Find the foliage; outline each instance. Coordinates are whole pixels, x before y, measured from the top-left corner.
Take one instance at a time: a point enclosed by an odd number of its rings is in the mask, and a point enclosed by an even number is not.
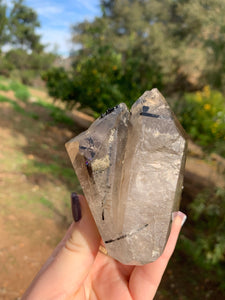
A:
[[[180,117],[181,122],[186,131],[190,134],[193,139],[197,141],[203,146],[211,150],[215,150],[216,145],[220,140],[220,148],[216,149],[220,154],[225,155],[225,98],[219,91],[211,90],[209,86],[205,86],[202,91],[199,91],[195,93],[189,93],[184,95],[183,101],[178,102],[178,105],[176,109]]]
[[[28,53],[26,50],[22,49],[12,49],[7,52],[5,56],[8,61],[13,65],[14,69],[25,70],[36,70],[36,71],[48,69],[54,60],[56,56],[54,54],[48,53],[43,53],[41,54],[34,51],[32,53]]]
[[[32,80],[50,67],[56,58],[56,55],[52,53],[45,53],[44,50],[45,46],[40,43],[40,36],[36,33],[36,29],[40,26],[36,12],[32,9],[24,4],[24,0],[15,0],[12,2],[12,6],[8,7],[2,4],[2,0],[0,0],[0,74],[7,76],[10,76],[15,70],[19,70],[18,77],[25,84],[32,84]],[[10,50],[5,53],[1,53],[1,46],[8,46]]]
[[[27,69],[30,63],[29,60],[29,54],[25,51],[27,50],[21,49],[11,49],[6,53],[5,57],[12,65],[14,69],[21,69],[19,70]]]
[[[0,1],[0,54],[1,52],[1,46],[5,44],[8,41],[9,37],[7,34],[7,24],[8,22],[6,14],[6,5],[2,3],[4,2],[1,0]]]
[[[8,77],[9,76],[11,71],[12,71],[14,67],[12,63],[8,61],[8,60],[5,56],[1,56],[1,53],[0,55],[0,75],[3,75]]]
[[[122,94],[119,91],[117,82],[120,78],[121,69],[120,68],[120,57],[116,56],[110,49],[99,49],[98,53],[95,54],[94,59],[90,58],[86,58],[79,61],[78,65],[74,66],[74,71],[70,74],[62,68],[54,68],[44,73],[42,77],[45,81],[50,95],[56,99],[60,99],[67,102],[67,107],[73,107],[76,102],[80,103],[81,107],[89,107],[99,113],[104,112],[109,107],[118,104],[118,99],[123,100]]]
[[[19,76],[24,84],[30,84],[32,83],[32,79],[36,77],[37,75],[46,70],[49,69],[56,57],[57,56],[51,53],[38,53],[34,51],[30,53],[23,49],[12,49],[7,52],[5,56],[6,65],[5,68],[8,66],[9,67],[11,72],[15,70],[19,70]],[[0,74],[1,72],[1,62],[0,64]]]
[[[116,0],[101,0],[102,15],[91,22],[86,21],[74,26],[72,30],[72,41],[80,46],[79,50],[73,53],[73,69],[67,74],[61,68],[62,76],[59,69],[50,71],[46,77],[49,92],[56,97],[68,102],[70,107],[77,102],[84,106],[89,106],[98,113],[103,112],[108,106],[113,106],[119,102],[124,101],[129,105],[133,102],[146,90],[156,87],[166,93],[167,97],[173,93],[188,91],[199,90],[208,83],[220,90],[224,89],[225,68],[224,55],[224,24],[225,3],[218,0],[210,0],[206,2],[199,0],[179,1],[164,0],[160,1],[126,0],[122,1]]]
[[[112,107],[122,101],[125,101],[124,96],[119,89],[119,82],[122,76],[121,69],[121,59],[120,55],[118,55],[108,47],[102,47],[95,53],[93,59],[92,57],[80,60],[79,63],[74,66],[73,85],[78,92],[75,100],[80,103],[82,107],[89,107],[95,111],[99,113],[104,112],[108,107]]]
[[[53,104],[47,103],[39,99],[37,103],[37,105],[41,106],[45,108],[50,112],[50,116],[53,118],[54,122],[62,124],[67,124],[65,125],[73,127],[74,125],[74,121],[68,116],[66,114],[65,110],[61,109],[62,108],[57,107]]]
[[[67,100],[68,102],[73,99],[74,95],[73,96],[74,91],[73,89],[72,82],[69,77],[69,74],[64,70],[65,69],[61,67],[59,68],[53,68],[46,72],[42,73],[42,78],[46,83],[49,93],[49,95],[56,99]]]
[[[43,51],[43,47],[40,43],[40,36],[35,33],[36,28],[40,27],[40,24],[38,20],[37,15],[35,11],[29,7],[25,6],[23,0],[13,0],[13,6],[10,12],[9,21],[9,29],[12,37],[11,40],[12,44],[20,47],[24,49],[28,49],[35,50],[39,52]]]
[[[225,238],[224,234],[225,222],[225,190],[218,187],[217,189],[205,190],[197,195],[197,196],[190,205],[190,214],[189,214],[195,230],[191,238],[183,237],[182,243],[184,251],[193,257],[194,261],[204,269],[213,270],[222,278],[224,278],[225,254]]]
[[[184,1],[180,0],[176,1],[164,0],[160,1],[126,0],[122,1],[116,0],[101,0],[102,16],[91,22],[86,21],[73,27],[73,41],[81,46],[78,55],[74,57],[75,63],[86,56],[94,58],[97,48],[107,45],[122,56],[122,62],[127,91],[134,82],[137,89],[144,90],[152,87],[165,88],[168,92],[180,90],[182,91],[200,87],[213,78],[218,78],[211,83],[218,88],[223,89],[224,67],[224,24],[225,2],[218,0],[210,0],[206,2],[199,0]]]

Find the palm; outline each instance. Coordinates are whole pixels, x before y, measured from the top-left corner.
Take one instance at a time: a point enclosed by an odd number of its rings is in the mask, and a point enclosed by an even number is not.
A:
[[[169,259],[173,252],[181,226],[181,220],[177,220],[173,225],[169,239],[163,254],[155,262],[141,266],[131,266],[122,264],[110,257],[98,252],[93,265],[87,277],[84,281],[78,293],[77,292],[74,299],[80,299],[101,300],[103,299],[112,300],[116,299],[131,300],[153,299],[154,296]]]
[[[124,265],[118,262],[110,257],[103,254],[99,252],[96,258],[91,271],[88,276],[84,283],[85,290],[89,292],[91,300],[96,299],[119,299],[130,300],[131,298],[129,290],[129,280],[132,272],[135,266],[130,266]]]

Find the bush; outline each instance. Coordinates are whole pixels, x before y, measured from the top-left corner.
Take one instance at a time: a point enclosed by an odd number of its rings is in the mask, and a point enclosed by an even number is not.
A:
[[[75,103],[79,103],[81,107],[88,107],[98,114],[104,112],[107,108],[112,107],[126,99],[120,90],[121,70],[121,57],[117,55],[107,48],[105,48],[92,57],[85,57],[85,59],[80,60],[73,66],[73,70],[69,73],[64,68],[54,68],[44,73],[42,79],[46,81],[47,88],[50,95],[67,103],[68,108],[72,108]]]
[[[52,65],[57,56],[51,53],[38,53],[34,51],[30,53],[23,49],[11,49],[6,53],[4,57],[0,58],[0,74],[12,77],[13,74],[17,76],[15,77],[25,84],[31,85],[32,81],[35,77],[40,76],[41,72],[49,69]]]
[[[53,97],[55,99],[61,99],[61,100],[69,102],[75,100],[76,96],[75,93],[75,89],[73,86],[68,74],[65,70],[65,69],[61,67],[59,68],[53,68],[46,72],[42,73],[42,78],[46,83],[48,90],[49,95]]]
[[[220,188],[217,189],[210,191],[206,190],[198,194],[194,201],[191,203],[190,207],[192,215],[192,218],[195,223],[195,231],[196,239],[194,243],[196,259],[204,261],[205,266],[213,266],[221,262],[225,262],[225,238],[224,234],[225,222],[225,190]]]
[[[8,77],[9,77],[10,73],[13,69],[13,64],[8,61],[4,55],[3,57],[0,53],[0,75],[2,75]]]
[[[215,151],[222,155],[225,155],[225,99],[221,93],[215,90],[211,90],[209,86],[205,86],[203,90],[195,93],[189,93],[184,95],[184,99],[178,103],[178,105],[176,108],[180,120],[183,126],[189,135],[202,146],[211,151]]]
[[[213,189],[207,189],[200,192],[189,206],[189,222],[191,226],[187,232],[187,236],[182,235],[179,244],[180,250],[193,260],[195,264],[207,272],[212,273],[212,280],[214,278],[220,282],[220,289],[224,291],[225,287],[224,279],[225,277],[225,237],[224,233],[225,223],[225,190],[221,188],[217,188]]]
[[[194,260],[195,263],[200,267],[215,274],[215,278],[219,278],[221,283],[220,288],[224,290],[225,286],[224,280],[225,276],[225,237],[224,233],[225,223],[225,190],[221,188],[211,189],[212,190],[207,189],[199,193],[189,207],[190,210],[189,215],[189,222],[191,222],[194,230],[189,233],[189,237],[182,236],[180,246],[183,251]]]
[[[9,64],[10,63],[12,65],[13,69],[17,69],[21,70],[26,69],[28,68],[30,63],[29,60],[29,55],[25,50],[21,49],[11,49],[6,53],[5,57]]]

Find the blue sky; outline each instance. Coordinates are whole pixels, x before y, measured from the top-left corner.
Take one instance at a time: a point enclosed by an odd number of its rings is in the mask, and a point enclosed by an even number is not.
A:
[[[49,45],[47,49],[52,51],[57,44],[57,52],[63,56],[67,56],[72,46],[70,42],[71,34],[71,25],[80,22],[84,20],[93,20],[95,16],[100,15],[100,5],[99,7],[100,0],[25,0],[24,3],[28,6],[33,8],[37,13],[41,24],[41,28],[37,32],[42,35],[42,42]],[[6,3],[10,6],[11,1],[7,0]]]

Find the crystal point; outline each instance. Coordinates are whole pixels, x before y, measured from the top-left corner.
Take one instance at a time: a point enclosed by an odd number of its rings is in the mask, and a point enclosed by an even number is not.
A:
[[[104,243],[109,255],[125,264],[145,264],[156,260],[163,252],[170,230],[172,212],[178,210],[182,188],[185,161],[186,141],[183,129],[170,109],[166,101],[157,89],[153,89],[144,93],[133,105],[130,112],[123,103],[109,110],[94,122],[87,130],[68,142],[66,146],[69,155]]]

